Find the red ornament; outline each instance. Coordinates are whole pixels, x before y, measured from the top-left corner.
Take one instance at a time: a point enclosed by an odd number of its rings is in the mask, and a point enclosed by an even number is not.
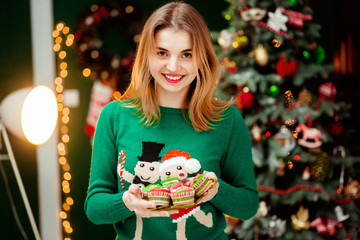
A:
[[[341,135],[344,128],[340,121],[336,121],[334,122],[329,124],[329,126],[327,128],[328,133],[333,136],[339,136]]]
[[[240,109],[247,109],[251,108],[255,101],[255,99],[254,95],[250,92],[242,92],[244,91],[237,93],[236,102],[236,106]]]
[[[319,91],[319,97],[324,99],[325,100],[329,100],[333,102],[334,102],[337,89],[336,88],[334,84],[330,82],[325,82],[319,86],[318,93]]]
[[[298,140],[299,145],[309,148],[316,148],[321,146],[322,144],[322,135],[321,131],[315,128],[309,128],[305,125],[302,123],[301,123],[297,126],[296,130],[299,134],[300,131],[303,135],[302,138]]]
[[[288,17],[288,24],[298,27],[303,27],[303,21],[306,20],[312,20],[312,15],[306,14],[301,13],[296,11],[290,10],[286,10],[285,8],[281,7],[279,7],[282,13],[285,13]]]
[[[310,227],[315,227],[319,235],[325,235],[332,236],[336,234],[336,227],[342,227],[342,224],[338,222],[331,219],[324,219],[320,217],[317,217],[316,219],[311,222]]]
[[[293,76],[295,73],[297,69],[297,62],[294,60],[292,60],[288,62],[286,62],[286,59],[285,55],[282,55],[278,61],[276,65],[276,69],[278,74],[280,77]]]

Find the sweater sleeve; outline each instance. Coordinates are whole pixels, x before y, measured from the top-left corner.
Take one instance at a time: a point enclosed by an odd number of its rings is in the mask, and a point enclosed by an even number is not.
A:
[[[231,111],[228,117],[230,123],[225,153],[221,161],[221,176],[219,180],[219,189],[217,195],[210,202],[224,213],[231,216],[244,220],[251,218],[256,214],[258,208],[259,202],[257,186],[254,171],[252,157],[250,135],[243,119],[239,111],[232,107],[228,110]]]
[[[89,185],[84,208],[89,219],[96,224],[106,224],[119,222],[134,214],[134,213],[127,209],[122,200],[122,198],[124,191],[118,192],[118,183],[116,171],[117,165],[117,157],[116,140],[114,132],[114,117],[116,110],[115,108],[117,103],[113,102],[104,107],[99,117],[95,133],[92,154]]]

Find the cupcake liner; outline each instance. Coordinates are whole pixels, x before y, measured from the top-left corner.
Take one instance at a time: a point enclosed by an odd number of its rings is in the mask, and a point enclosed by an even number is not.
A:
[[[174,206],[175,205],[183,205],[190,204],[194,203],[195,199],[195,191],[193,190],[190,191],[177,193],[170,193],[170,196],[172,200]]]
[[[161,191],[150,191],[147,195],[148,200],[155,203],[158,206],[168,206],[170,203],[170,199],[169,192]]]
[[[208,178],[203,177],[200,181],[193,186],[193,187],[195,190],[195,196],[198,197],[205,193],[208,189],[212,186],[211,183]]]

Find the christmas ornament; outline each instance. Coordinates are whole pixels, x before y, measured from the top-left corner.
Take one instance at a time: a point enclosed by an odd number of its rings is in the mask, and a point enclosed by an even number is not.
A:
[[[257,64],[262,67],[267,65],[268,61],[268,53],[264,46],[261,44],[259,44],[256,48],[249,53],[250,58],[251,57],[254,57]]]
[[[288,24],[291,25],[298,27],[303,27],[303,21],[306,20],[312,20],[312,16],[308,14],[304,14],[296,11],[290,10],[288,10],[282,7],[279,7],[281,13],[286,14],[288,17]]]
[[[95,81],[92,88],[91,92],[91,96],[89,106],[89,108],[86,120],[85,128],[85,132],[87,136],[91,139],[93,138],[95,131],[95,129],[100,113],[104,106],[110,102],[112,98],[113,90],[107,85],[99,81]]]
[[[344,179],[344,164],[342,163],[340,174],[339,184],[339,188],[337,189],[337,193],[339,194],[341,193],[343,189]],[[346,156],[345,152],[345,148],[342,146],[337,146],[333,151],[333,155],[335,156],[340,152],[342,160],[344,161]]]
[[[267,205],[266,207],[266,202],[264,201],[260,201],[258,210],[256,215],[259,217],[263,217],[267,216],[268,212]]]
[[[254,95],[250,92],[247,92],[241,91],[237,94],[236,99],[236,106],[240,109],[244,109],[244,110],[248,109],[252,107],[255,101],[255,99]]]
[[[234,38],[234,40],[232,44],[233,48],[237,48],[242,49],[248,46],[249,42],[249,40],[247,36],[242,34],[242,33],[238,35]]]
[[[326,57],[324,48],[318,45],[315,49],[314,51],[315,59],[316,59],[315,62],[320,65],[322,64],[325,58]]]
[[[311,222],[310,227],[315,227],[317,231],[320,236],[326,235],[328,236],[332,236],[336,234],[336,227],[342,227],[342,224],[336,221],[326,218],[317,217],[316,219]]]
[[[281,126],[280,130],[274,137],[277,141],[282,147],[285,152],[289,152],[293,150],[295,148],[295,144],[296,142],[291,133],[286,127],[285,125]]]
[[[277,97],[280,91],[280,90],[279,86],[275,85],[271,85],[268,91],[271,96],[273,97]]]
[[[337,136],[337,137],[341,135],[344,129],[344,127],[340,121],[339,120],[335,120],[335,122],[330,123],[327,128],[327,132],[331,135],[333,136]]]
[[[302,175],[302,179],[305,180],[309,180],[311,176],[310,169],[311,168],[307,166],[304,170]]]
[[[220,46],[225,49],[228,49],[231,45],[235,36],[236,35],[232,32],[226,29],[225,29],[221,31],[217,39]]]
[[[253,138],[256,142],[260,142],[261,140],[261,136],[262,132],[258,125],[256,124],[255,123],[252,129],[251,128],[251,133]]]
[[[285,126],[286,126],[288,130],[290,130],[294,138],[297,139],[298,137],[298,132],[296,130],[297,123],[296,119],[289,119],[285,121]]]
[[[325,100],[331,101],[334,102],[337,89],[336,88],[334,84],[330,82],[326,82],[322,84],[321,84],[318,89],[319,97]]]
[[[298,96],[298,101],[303,104],[307,106],[309,106],[311,104],[312,100],[312,96],[310,92],[305,88],[303,88],[300,92]]]
[[[311,56],[310,55],[309,51],[305,50],[302,52],[302,53],[305,60],[309,60]]]
[[[236,68],[236,63],[233,61],[228,59],[230,58],[226,57],[221,61],[221,65],[224,69],[226,71],[232,74],[237,72],[238,70],[237,66]]]
[[[273,39],[272,44],[275,46],[273,47],[279,48],[281,46],[281,42],[276,39]]]
[[[321,146],[322,144],[322,136],[321,131],[315,128],[309,128],[305,125],[302,123],[298,123],[300,124],[296,127],[296,131],[299,133],[300,131],[302,134],[302,138],[298,140],[299,145],[309,148],[317,148]]]
[[[283,235],[285,233],[286,229],[286,220],[284,220],[278,219],[276,215],[273,215],[271,220],[269,222],[268,233],[270,237],[279,237]]]
[[[268,18],[267,24],[268,26],[277,31],[282,30],[286,32],[287,31],[286,22],[288,21],[288,17],[287,16],[282,14],[280,9],[278,8],[274,11],[276,12],[268,12],[269,20]]]
[[[360,183],[356,180],[351,179],[353,178],[349,178],[348,182],[344,189],[344,194],[349,197],[353,199],[359,199],[360,197]]]
[[[286,108],[289,109],[290,109],[297,106],[296,102],[291,91],[289,90],[288,89],[285,93],[285,101],[284,103]]]
[[[322,182],[326,179],[328,173],[330,168],[330,158],[326,152],[322,152],[321,150],[317,149],[311,149],[313,150],[309,152],[316,157],[315,158],[315,159],[311,166],[311,171],[313,175],[312,175],[315,181]]]
[[[302,206],[301,205],[296,215],[292,214],[291,217],[291,226],[292,226],[294,230],[298,231],[307,229],[310,227],[310,223],[308,221],[309,216],[309,212],[308,209],[307,209]]]
[[[335,207],[334,211],[337,218],[337,221],[340,222],[344,221],[350,217],[350,215],[348,214],[345,215],[341,207],[339,205]]]
[[[293,60],[286,62],[286,56],[284,55],[282,55],[278,61],[276,65],[276,69],[278,74],[280,77],[293,76],[295,73],[297,69],[297,62],[294,60]]]
[[[245,21],[259,21],[264,18],[266,14],[266,10],[258,8],[247,8],[245,9],[243,8],[239,10],[241,18]]]

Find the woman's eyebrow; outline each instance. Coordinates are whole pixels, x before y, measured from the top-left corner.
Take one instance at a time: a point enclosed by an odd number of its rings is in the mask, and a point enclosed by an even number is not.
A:
[[[157,50],[160,50],[169,52],[170,51],[166,49],[161,47],[156,47]],[[183,50],[180,52],[190,52],[193,50],[190,48],[188,49]]]

